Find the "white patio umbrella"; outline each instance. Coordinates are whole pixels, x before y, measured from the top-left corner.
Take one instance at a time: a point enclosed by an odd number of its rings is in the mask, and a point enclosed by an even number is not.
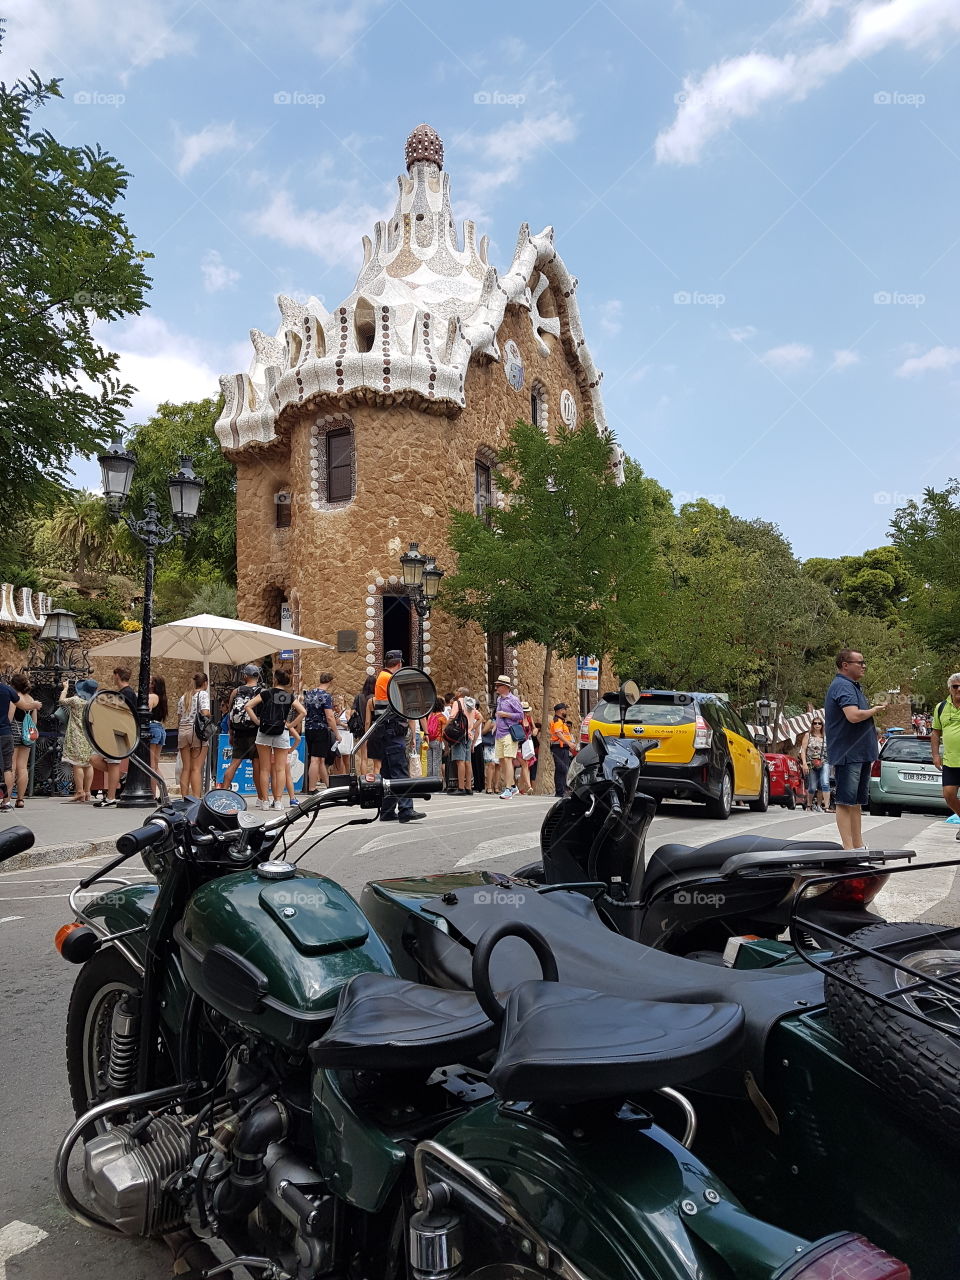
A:
[[[201,663],[208,678],[210,664],[242,665],[283,649],[334,648],[328,643],[241,620],[203,614],[154,627],[152,634],[152,658],[170,658]],[[132,632],[89,650],[92,656],[137,658],[140,654],[141,632]]]

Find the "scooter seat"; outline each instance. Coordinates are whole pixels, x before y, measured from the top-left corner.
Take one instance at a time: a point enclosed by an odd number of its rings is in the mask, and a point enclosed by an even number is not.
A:
[[[800,850],[838,850],[842,845],[831,841],[797,841],[745,834],[717,840],[697,847],[672,842],[661,846],[650,857],[645,870],[643,880],[643,891],[668,878],[675,879],[693,871],[717,870],[727,858],[740,854],[777,850],[785,848]]]
[[[496,1046],[498,1033],[471,991],[440,990],[376,972],[356,975],[342,990],[334,1017],[327,1033],[309,1047],[310,1058],[317,1067],[382,1070],[424,1069],[469,1060]]]
[[[554,982],[526,981],[510,993],[501,1034],[500,1050],[488,1081],[503,1099],[568,1103],[625,1097],[666,1086],[684,1084],[722,1066],[738,1048],[744,1022],[743,1010],[735,1003],[683,1004],[624,999]]]

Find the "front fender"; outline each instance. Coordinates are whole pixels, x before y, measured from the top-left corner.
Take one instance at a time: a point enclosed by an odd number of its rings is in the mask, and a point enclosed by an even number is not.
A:
[[[734,1273],[741,1280],[768,1280],[808,1242],[752,1217],[698,1159],[658,1127],[641,1128],[636,1122],[612,1120],[594,1129],[587,1124],[583,1138],[525,1116],[523,1112],[491,1102],[458,1119],[438,1134],[435,1140],[494,1181],[547,1242],[592,1280],[722,1280]]]
[[[131,885],[106,891],[82,906],[85,919],[95,922],[95,927],[109,935],[139,930],[106,945],[112,945],[142,975],[145,964],[147,937],[153,910],[159,895],[159,886],[153,883]],[[174,953],[164,967],[160,999],[162,1020],[174,1031],[180,1031],[189,991],[178,953]]]

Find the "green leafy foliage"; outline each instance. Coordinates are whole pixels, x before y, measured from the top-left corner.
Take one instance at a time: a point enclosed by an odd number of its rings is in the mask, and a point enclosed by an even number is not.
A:
[[[914,581],[908,600],[908,613],[914,624],[934,649],[943,653],[950,671],[960,666],[956,659],[960,644],[960,582],[957,575],[957,566],[960,562],[960,481],[952,477],[941,490],[927,488],[922,502],[911,501],[896,511],[891,524],[893,541],[913,575]]]
[[[73,454],[94,452],[117,430],[133,389],[117,381],[117,355],[104,349],[93,333],[94,323],[140,313],[149,283],[143,264],[150,255],[138,248],[118,206],[125,194],[129,176],[118,161],[96,145],[67,146],[33,124],[33,114],[52,98],[61,96],[58,81],[43,82],[33,73],[27,80],[0,86],[0,358],[0,486],[4,494],[6,542],[16,538],[16,523],[10,517],[56,501]]]
[[[68,610],[76,615],[76,625],[81,628],[120,630],[124,619],[125,603],[116,588],[111,588],[101,597],[86,597],[70,593],[57,594],[56,601],[57,606]]]

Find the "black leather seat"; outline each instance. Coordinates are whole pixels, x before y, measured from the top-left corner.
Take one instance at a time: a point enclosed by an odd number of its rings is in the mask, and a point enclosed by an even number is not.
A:
[[[717,840],[697,847],[676,843],[663,844],[649,858],[643,878],[643,887],[645,891],[667,877],[675,878],[693,871],[718,870],[726,859],[737,854],[777,850],[785,848],[800,850],[838,850],[842,847],[838,842],[826,841],[809,842],[786,840],[744,834]]]
[[[702,1076],[725,1063],[737,1049],[744,1022],[743,1010],[736,1004],[683,1004],[624,999],[553,982],[528,981],[513,989],[507,1003],[499,1053],[488,1080],[503,1099],[565,1103],[626,1097],[668,1085],[679,1085]]]
[[[497,1045],[498,1032],[480,1006],[472,992],[441,990],[380,973],[359,974],[344,986],[329,1032],[310,1046],[309,1054],[315,1066],[379,1070],[427,1069],[451,1063],[468,1061]]]

